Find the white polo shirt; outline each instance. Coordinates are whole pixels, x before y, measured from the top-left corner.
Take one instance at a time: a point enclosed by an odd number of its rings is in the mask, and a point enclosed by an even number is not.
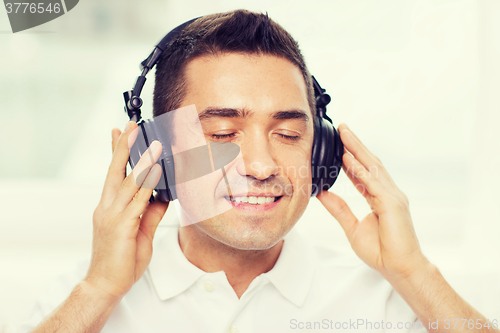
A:
[[[151,263],[143,276],[124,297],[113,313],[103,329],[103,333],[161,332],[190,333],[253,333],[354,331],[359,332],[426,332],[410,308],[383,278],[380,274],[363,264],[346,262],[344,257],[327,248],[313,246],[294,230],[287,235],[280,255],[273,269],[255,278],[239,300],[229,283],[224,272],[206,273],[189,262],[180,249],[177,228],[164,228],[158,231]],[[32,318],[20,327],[19,332],[27,332],[31,330],[67,297],[73,288],[85,275],[88,265],[87,261],[73,274],[61,277],[48,294],[37,303]]]

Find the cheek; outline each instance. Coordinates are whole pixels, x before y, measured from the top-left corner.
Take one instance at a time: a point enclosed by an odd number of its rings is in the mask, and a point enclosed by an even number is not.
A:
[[[298,149],[293,152],[289,152],[283,157],[282,162],[283,170],[284,174],[289,180],[293,184],[294,192],[307,193],[307,189],[312,182],[311,175],[311,159],[310,152],[300,149],[299,151]]]
[[[217,171],[212,173],[191,181],[175,185],[178,199],[176,202],[187,216],[190,220],[181,220],[181,225],[186,225],[200,222],[212,218],[225,212],[231,208],[231,204],[226,204],[221,198],[217,199],[214,194],[219,183],[220,183],[221,171]]]
[[[297,174],[295,175],[294,186],[294,195],[301,198],[308,197],[310,196],[312,183],[311,170],[310,159],[303,160],[310,163],[302,164],[297,168]]]

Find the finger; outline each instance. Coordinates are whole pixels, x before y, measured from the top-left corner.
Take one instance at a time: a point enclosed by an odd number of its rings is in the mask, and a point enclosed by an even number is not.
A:
[[[123,213],[127,220],[132,221],[136,221],[141,216],[148,205],[154,187],[158,182],[161,177],[161,168],[158,164],[154,164],[146,177],[145,182],[155,185],[150,187],[152,188],[141,187],[130,199],[127,206],[123,209]],[[113,209],[115,204],[113,203]],[[119,197],[117,195],[117,200]]]
[[[350,154],[348,153],[343,155],[343,162],[346,168],[350,174],[360,181],[368,191],[368,195],[377,196],[381,194],[383,190],[383,186],[375,176],[370,173],[359,161]]]
[[[339,131],[342,130],[343,134],[341,134],[342,140],[344,144],[344,152],[347,147],[352,154],[374,177],[379,179],[387,186],[391,186],[395,187],[396,185],[386,169],[382,164],[379,158],[374,155],[344,123],[339,126]]]
[[[356,141],[371,154],[375,157],[375,156],[364,144],[354,132],[349,128],[347,124],[343,123],[338,126],[339,132],[339,133],[345,130],[349,131],[349,132]]]
[[[344,171],[355,187],[361,195],[365,198],[371,209],[375,214],[379,214],[376,212],[375,205],[373,199],[374,197],[370,195],[365,185],[358,179],[348,170],[343,166]]]
[[[342,167],[342,168],[346,174],[360,194],[361,194],[366,198],[368,198],[370,195],[367,190],[363,183],[352,174],[351,170],[347,169],[344,164]]]
[[[113,128],[112,131],[112,152],[114,152],[116,147],[116,145],[120,136],[122,132],[118,129],[117,128]]]
[[[380,161],[355,135],[344,123],[339,126],[339,131],[341,138],[345,148],[351,153],[368,171],[373,167],[381,167]]]
[[[143,214],[142,215],[139,230],[136,237],[137,243],[137,256],[136,256],[138,263],[137,269],[140,271],[144,271],[149,263],[152,253],[152,242],[159,223],[162,219],[168,207],[169,203],[159,202],[161,201],[156,201],[147,205]]]
[[[155,174],[159,172],[161,177],[161,167],[155,164],[162,151],[162,147],[160,141],[153,141],[151,145],[141,157],[139,161],[130,174],[124,180],[122,184],[110,209],[111,209],[117,213],[122,212],[129,204],[134,197],[137,196],[138,191],[142,193],[146,190],[151,194],[153,189],[159,180],[154,181],[148,178],[152,170],[155,170]],[[144,184],[145,185],[143,189],[140,187]]]
[[[329,212],[339,223],[343,229],[349,239],[351,239],[351,236],[355,229],[358,223],[358,220],[344,200],[340,196],[328,191],[324,191],[317,195],[318,199]]]
[[[146,150],[132,171],[131,175],[134,179],[138,187],[154,188],[157,184],[152,185],[150,180],[146,181],[147,174],[148,174],[151,168],[157,161],[162,151],[162,144],[156,140],[151,143],[150,147]]]
[[[116,143],[112,144],[113,152],[113,157],[108,170],[101,198],[101,203],[106,211],[110,206],[115,198],[118,191],[126,175],[126,166],[128,162],[129,154],[129,138],[134,131],[137,131],[137,124],[131,121],[127,125],[126,129],[119,136],[116,140]]]
[[[148,239],[152,241],[158,226],[164,215],[169,205],[169,201],[165,203],[160,201],[156,201],[149,204],[145,209],[142,215],[140,229]]]

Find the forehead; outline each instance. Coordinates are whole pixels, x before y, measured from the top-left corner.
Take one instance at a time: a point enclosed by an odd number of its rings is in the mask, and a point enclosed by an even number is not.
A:
[[[199,113],[207,107],[225,107],[244,108],[254,112],[272,112],[290,109],[302,109],[310,113],[305,82],[300,69],[295,65],[286,59],[269,55],[258,55],[234,53],[225,53],[225,54],[201,56],[190,61],[186,67],[185,73],[186,85],[186,94],[182,104],[186,105],[195,104]]]

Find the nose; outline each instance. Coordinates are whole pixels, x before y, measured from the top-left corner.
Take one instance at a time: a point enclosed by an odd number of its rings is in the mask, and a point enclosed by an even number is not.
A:
[[[236,167],[238,173],[243,176],[247,176],[259,180],[264,180],[269,178],[278,174],[278,166],[274,158],[273,150],[269,142],[266,137],[255,137],[246,139],[240,146],[242,157]]]

